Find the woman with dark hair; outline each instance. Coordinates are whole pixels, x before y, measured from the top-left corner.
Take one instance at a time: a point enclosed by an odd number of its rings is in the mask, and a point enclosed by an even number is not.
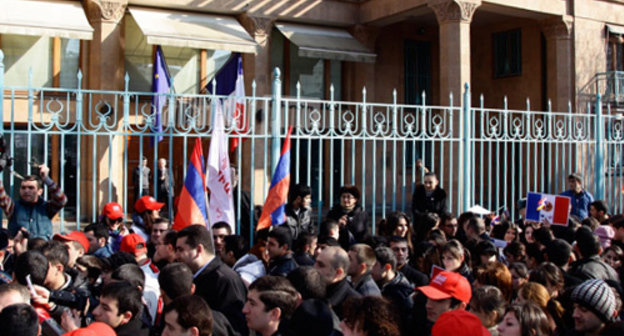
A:
[[[471,284],[474,279],[472,272],[467,262],[470,258],[466,258],[467,251],[458,240],[451,240],[444,245],[441,249],[441,259],[443,266],[445,270],[459,273],[467,279]]]
[[[370,296],[354,298],[347,299],[343,307],[343,319],[340,324],[344,336],[397,336],[401,335],[399,327],[399,318],[390,302],[383,298]]]
[[[552,335],[548,322],[548,318],[541,308],[531,302],[518,305],[513,305],[508,308],[504,316],[503,321],[499,324],[497,329],[499,336],[545,336]]]
[[[520,237],[520,229],[517,225],[512,222],[508,221],[504,221],[500,224],[493,226],[491,234],[492,238],[506,241],[508,244],[515,241],[518,241]]]
[[[621,274],[622,266],[624,259],[624,251],[619,246],[615,245],[611,245],[611,246],[605,249],[601,256],[602,260],[611,266],[616,271]]]
[[[412,244],[413,232],[412,225],[409,217],[406,213],[398,211],[389,214],[386,219],[381,221],[379,227],[379,235],[384,236],[389,241],[391,237],[396,236],[404,238],[407,240],[410,252],[410,256],[413,252],[413,242]]]

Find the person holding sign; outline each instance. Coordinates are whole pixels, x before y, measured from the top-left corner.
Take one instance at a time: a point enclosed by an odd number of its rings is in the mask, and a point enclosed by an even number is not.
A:
[[[561,193],[560,195],[569,197],[571,200],[571,210],[570,214],[576,216],[580,220],[584,219],[589,216],[589,206],[594,200],[592,194],[587,191],[583,188],[583,176],[579,173],[575,172],[568,176],[568,183],[569,189]]]

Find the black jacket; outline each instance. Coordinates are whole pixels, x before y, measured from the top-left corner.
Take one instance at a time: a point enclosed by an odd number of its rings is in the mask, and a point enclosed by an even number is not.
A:
[[[315,229],[312,223],[311,218],[311,214],[312,210],[308,208],[301,207],[298,213],[293,209],[291,204],[289,202],[285,207],[286,220],[286,224],[290,231],[294,242],[298,238],[300,234],[305,232],[313,234],[315,233]]]
[[[591,279],[612,280],[619,281],[619,277],[616,271],[610,266],[601,260],[599,256],[596,255],[591,257],[582,259],[577,261],[572,264],[568,273],[573,276],[578,278],[583,281]]]
[[[382,287],[382,296],[390,300],[400,313],[403,331],[411,323],[411,316],[414,304],[411,294],[414,292],[414,288],[407,279],[403,276],[401,272],[397,272],[395,278]]]
[[[248,335],[248,331],[242,309],[246,300],[247,290],[239,275],[229,267],[223,263],[219,257],[215,257],[208,265],[198,276],[194,278],[194,283],[196,287],[195,295],[202,297],[208,304],[211,308],[224,314],[237,332],[244,336]]]
[[[342,311],[343,304],[348,298],[353,297],[361,297],[362,295],[353,289],[350,284],[346,278],[336,283],[328,285],[327,288],[326,299],[330,306],[334,310],[340,321],[343,318]]]
[[[150,328],[142,322],[140,318],[132,318],[128,323],[121,325],[114,329],[117,335],[118,336],[149,336],[150,332]]]
[[[353,286],[357,292],[364,296],[381,296],[381,292],[378,286],[372,278],[371,274],[367,274],[361,278],[358,283],[354,283]]]
[[[412,284],[416,286],[423,286],[428,285],[429,279],[427,275],[408,264],[406,264],[398,271],[403,274],[408,281]]]
[[[289,253],[273,260],[269,263],[268,274],[274,276],[287,276],[290,272],[298,267],[298,266],[294,259],[293,259],[293,253]]]
[[[331,209],[327,214],[327,218],[338,221],[342,216],[347,215],[347,223],[346,228],[351,235],[352,235],[356,242],[363,242],[370,237],[370,229],[368,223],[368,213],[358,204],[352,211],[348,212],[346,211],[338,204]],[[341,229],[340,235],[341,245],[343,240],[343,233]]]
[[[433,212],[441,216],[445,212],[447,212],[447,195],[445,191],[438,186],[434,190],[431,196],[427,197],[424,185],[421,184],[416,187],[412,199],[412,210],[414,215],[414,219],[417,220],[426,213]]]
[[[312,266],[315,264],[315,260],[313,258],[309,253],[305,252],[301,253],[296,253],[294,254],[294,258],[296,262],[299,266]]]

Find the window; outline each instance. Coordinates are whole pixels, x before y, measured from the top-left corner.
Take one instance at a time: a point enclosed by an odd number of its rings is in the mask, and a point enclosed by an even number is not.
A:
[[[20,35],[4,34],[1,41],[3,51],[5,55],[5,84],[8,86],[28,86],[28,70],[32,68],[32,87],[48,87],[52,86],[52,39],[48,37],[26,36]]]
[[[607,71],[624,71],[624,38],[622,38],[622,35],[614,35],[609,36],[608,40],[607,61]]]
[[[147,92],[151,92],[152,88],[153,58],[153,46],[146,43],[146,38],[142,33],[134,19],[129,14],[125,18],[125,70],[130,77],[129,90],[134,91]],[[179,93],[195,94],[199,92],[200,74],[200,51],[196,49],[162,46],[164,55],[173,84],[174,92]]]
[[[497,78],[520,75],[522,70],[521,67],[521,30],[519,29],[509,31],[492,34],[493,44],[493,55],[494,77]]]
[[[335,60],[326,60],[318,58],[301,57],[298,53],[298,48],[294,43],[290,43],[277,29],[274,29],[271,38],[271,68],[279,67],[282,75],[282,83],[289,86],[284,88],[284,94],[290,96],[295,96],[297,81],[301,86],[301,96],[307,98],[314,98],[329,99],[328,93],[330,85],[333,84],[334,88],[334,99],[339,101],[341,94],[342,62]],[[284,60],[288,56],[288,62]],[[328,77],[329,82],[325,81]],[[284,76],[288,76],[287,80]],[[288,52],[285,51],[287,47]]]
[[[79,65],[80,43],[78,39],[70,39],[60,38],[61,49],[58,54],[54,54],[53,41],[54,38],[49,37],[3,34],[1,40],[1,47],[5,55],[5,84],[8,86],[19,86],[26,87],[28,84],[28,74],[30,69],[32,69],[32,87],[50,87],[54,86],[54,78],[53,59],[59,56],[61,65],[60,72],[60,87],[67,88],[76,88],[77,84],[77,73]]]

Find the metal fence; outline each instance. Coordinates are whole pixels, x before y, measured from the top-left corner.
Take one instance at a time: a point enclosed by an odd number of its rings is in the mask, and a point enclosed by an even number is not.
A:
[[[599,199],[606,199],[614,213],[622,211],[623,118],[607,109],[603,114],[600,94],[588,113],[532,111],[528,100],[526,110],[495,109],[485,108],[482,96],[473,105],[467,85],[463,98],[450,96],[450,106],[409,105],[398,103],[396,90],[388,103],[368,102],[365,87],[360,102],[334,101],[332,89],[329,101],[301,97],[299,87],[294,97],[282,97],[279,71],[275,70],[271,96],[256,97],[254,81],[251,94],[245,98],[247,127],[236,129],[236,123],[227,123],[226,132],[242,141],[230,158],[240,169],[240,187],[235,190],[237,200],[248,191],[252,205],[262,205],[287,127],[292,124],[291,177],[293,182],[312,186],[314,214],[318,221],[338,199],[337,190],[343,184],[356,184],[362,192],[361,203],[370,214],[372,227],[392,210],[410,211],[412,191],[427,169],[438,174],[441,187],[447,190],[449,210],[458,214],[476,203],[493,210],[506,205],[515,217],[515,202],[530,191],[558,193],[567,188],[566,177],[570,172],[584,173],[586,186]],[[155,172],[157,158],[166,158],[178,192],[183,182],[193,139],[201,136],[205,157],[209,146],[214,102],[222,96],[164,93],[168,102],[162,113],[163,131],[156,132],[151,101],[155,93],[128,91],[129,79],[126,75],[124,91],[82,90],[82,77],[79,72],[77,89],[10,87],[4,85],[4,67],[0,53],[0,111],[2,133],[9,144],[7,151],[16,158],[14,170],[21,173],[31,173],[29,162],[34,160],[52,166],[52,175],[69,197],[69,204],[59,215],[62,231],[66,222],[88,223],[95,221],[104,202],[118,201],[128,213],[134,202],[132,172],[144,155]],[[3,180],[10,194],[17,198],[20,180],[4,171]],[[163,136],[164,141],[151,143],[156,136]],[[242,204],[238,201],[235,205],[240,215]],[[154,175],[150,182],[153,188],[157,181]],[[253,206],[248,214],[253,218]]]

